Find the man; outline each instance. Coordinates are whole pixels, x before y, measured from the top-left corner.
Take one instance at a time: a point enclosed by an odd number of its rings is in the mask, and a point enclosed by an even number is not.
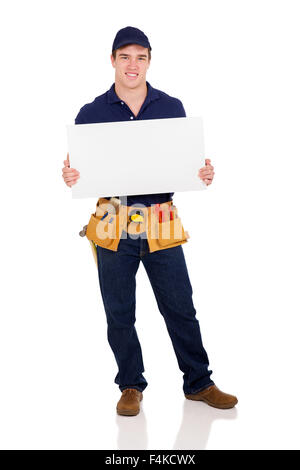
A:
[[[203,401],[214,407],[225,409],[234,407],[238,399],[234,396],[221,392],[210,378],[212,372],[208,369],[209,361],[202,343],[200,329],[192,299],[192,290],[181,244],[153,252],[149,251],[148,242],[143,233],[137,237],[124,237],[120,241],[116,252],[97,245],[97,259],[100,287],[108,324],[108,340],[114,354],[119,369],[115,381],[123,393],[117,405],[118,414],[131,416],[139,414],[142,393],[148,384],[143,375],[144,369],[141,348],[134,325],[135,321],[135,277],[140,261],[143,262],[157,301],[159,309],[164,318],[184,380],[183,389],[186,399]],[[185,117],[185,111],[180,100],[152,87],[146,80],[146,75],[151,59],[151,47],[147,36],[137,28],[127,27],[118,31],[113,43],[111,58],[112,65],[115,69],[115,82],[108,91],[80,109],[75,121],[76,124],[103,122],[126,121],[138,119],[155,119]],[[136,207],[140,205],[147,207],[172,201],[173,193],[126,196],[127,206]],[[63,177],[66,184],[70,187],[77,182],[80,175],[77,170],[70,168],[69,157],[64,162]],[[206,158],[205,166],[199,170],[198,176],[208,185],[213,181],[214,172],[210,160]],[[142,159],[142,148],[136,148],[132,142],[132,152],[139,151]],[[167,385],[168,378],[166,373],[164,388],[167,393],[171,393]],[[120,197],[122,205],[125,198]]]

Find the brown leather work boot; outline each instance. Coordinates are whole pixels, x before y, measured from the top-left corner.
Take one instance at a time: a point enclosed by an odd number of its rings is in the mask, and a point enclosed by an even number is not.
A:
[[[217,385],[213,385],[195,394],[185,394],[186,398],[191,400],[202,401],[213,407],[223,409],[228,409],[234,407],[238,402],[237,398],[233,395],[227,394],[218,389]]]
[[[122,395],[120,399],[117,404],[117,412],[119,415],[130,416],[134,416],[138,414],[140,410],[140,402],[143,397],[142,392],[132,388],[127,389],[123,390]]]

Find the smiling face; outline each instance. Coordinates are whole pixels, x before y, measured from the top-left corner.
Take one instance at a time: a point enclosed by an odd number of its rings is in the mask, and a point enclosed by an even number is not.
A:
[[[111,54],[111,60],[112,64],[115,69],[115,79],[116,83],[124,87],[133,89],[145,84],[146,80],[146,74],[150,64],[148,49],[136,44],[131,44],[116,50],[116,60]]]

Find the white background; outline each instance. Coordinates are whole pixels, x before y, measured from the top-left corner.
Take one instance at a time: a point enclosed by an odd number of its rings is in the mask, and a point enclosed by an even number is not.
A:
[[[0,439],[2,449],[299,449],[299,169],[299,82],[299,2],[290,0],[151,1],[34,1],[8,1],[1,4],[1,197],[1,259],[2,279],[0,340],[1,356]],[[189,116],[203,116],[206,154],[215,166],[215,180],[207,191],[196,193],[176,193],[174,199],[191,238],[184,249],[194,293],[194,302],[216,384],[223,390],[239,397],[236,409],[225,411],[213,409],[204,404],[185,400],[182,391],[182,378],[165,326],[143,267],[137,274],[137,328],[143,351],[148,387],[144,394],[143,411],[135,418],[117,417],[114,410],[120,393],[113,381],[117,371],[115,361],[106,339],[106,322],[99,289],[97,273],[88,242],[77,235],[94,211],[96,200],[71,200],[71,190],[62,182],[61,171],[67,150],[66,124],[72,124],[81,106],[107,90],[115,80],[110,60],[111,45],[117,30],[128,25],[141,28],[149,36],[153,55],[147,78],[151,85],[181,99]]]

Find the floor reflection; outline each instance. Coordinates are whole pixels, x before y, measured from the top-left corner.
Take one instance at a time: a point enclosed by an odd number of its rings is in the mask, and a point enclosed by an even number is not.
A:
[[[136,416],[129,417],[116,415],[116,422],[118,427],[117,448],[120,450],[144,450],[148,448],[148,440],[146,420],[142,407],[140,413]]]
[[[182,422],[173,447],[173,450],[185,450],[183,449],[200,450],[205,449],[207,444],[212,424],[215,420],[222,419],[236,419],[237,415],[237,410],[235,407],[228,410],[223,410],[214,408],[202,402],[193,401],[189,400],[185,400],[183,406],[183,411]]]
[[[173,446],[172,450],[201,450],[206,448],[212,424],[216,420],[222,419],[231,420],[237,418],[237,409],[233,408],[228,410],[222,410],[214,408],[202,402],[184,400],[183,407],[182,421]],[[117,448],[120,450],[146,450],[148,447],[148,441],[146,417],[142,408],[138,416],[130,417],[116,415],[116,422],[118,427]],[[160,418],[162,417],[158,416],[158,427]]]

